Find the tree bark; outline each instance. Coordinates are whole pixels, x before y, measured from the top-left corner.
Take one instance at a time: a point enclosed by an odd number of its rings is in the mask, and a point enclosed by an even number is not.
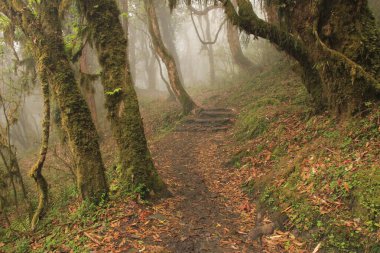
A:
[[[91,113],[92,119],[97,129],[99,129],[98,119],[98,115],[96,106],[95,95],[94,81],[90,72],[90,65],[89,61],[90,53],[90,47],[88,43],[87,42],[82,51],[82,53],[80,59],[80,69],[81,81],[80,86],[86,99],[88,105]]]
[[[77,184],[82,198],[97,203],[101,198],[106,197],[108,190],[104,171],[104,167],[100,152],[96,130],[91,118],[90,112],[80,92],[72,69],[64,49],[64,45],[61,28],[58,15],[58,2],[51,0],[45,0],[41,2],[41,12],[37,18],[28,7],[21,2],[16,6],[10,5],[4,2],[0,2],[0,11],[6,15],[21,28],[31,43],[35,59],[39,67],[37,70],[40,77],[46,77],[54,93],[61,111],[63,128],[67,131],[69,139],[69,144],[75,156],[77,164]]]
[[[102,81],[106,94],[106,104],[113,134],[117,142],[121,169],[120,179],[125,190],[130,191],[140,190],[142,194],[146,196],[161,192],[166,189],[155,168],[148,148],[141,117],[136,93],[133,86],[128,60],[126,56],[127,41],[123,35],[123,29],[119,17],[120,13],[114,0],[80,0],[83,8],[84,14],[90,27],[94,30],[94,40],[97,51],[100,64],[102,68]]]
[[[206,46],[207,48],[209,65],[210,83],[213,87],[216,83],[215,70],[214,49],[212,44],[211,44]],[[211,41],[212,40],[211,35],[211,27],[209,17],[209,11],[205,16],[204,14],[204,19],[206,23],[205,35],[207,41]],[[205,7],[207,7],[207,2],[205,2]]]
[[[150,56],[146,59],[146,65],[148,73],[148,89],[151,91],[157,90],[157,82],[156,73],[157,75],[156,60],[154,55],[152,55],[156,52],[151,52],[153,53],[148,55]]]
[[[181,83],[185,85],[184,79],[181,67],[180,60],[175,43],[176,39],[175,34],[175,28],[173,24],[173,17],[171,14],[164,1],[157,1],[152,3],[157,4],[155,5],[156,15],[160,25],[160,32],[163,43],[167,49],[167,50],[173,57],[176,64]]]
[[[144,0],[145,7],[148,18],[148,26],[154,48],[166,66],[168,72],[169,80],[172,90],[177,100],[182,106],[182,110],[184,114],[188,114],[195,111],[198,107],[187,93],[182,84],[178,70],[179,68],[176,64],[175,60],[169,52],[165,46],[162,40],[159,26],[153,0]]]
[[[369,63],[362,61],[363,66],[355,62],[342,52],[339,51],[339,47],[331,48],[324,42],[320,40],[318,31],[321,27],[321,22],[319,19],[319,15],[326,12],[324,10],[315,14],[315,6],[316,2],[304,1],[298,1],[292,8],[296,11],[291,13],[290,18],[294,18],[293,22],[290,26],[290,30],[297,33],[292,34],[262,20],[257,17],[253,10],[251,3],[245,0],[238,0],[239,10],[238,14],[230,0],[224,2],[225,12],[232,23],[238,26],[249,34],[253,34],[268,39],[297,60],[300,64],[304,71],[304,78],[306,87],[316,102],[316,107],[320,110],[328,109],[333,113],[337,115],[350,115],[361,109],[366,101],[373,98],[376,93],[380,90],[378,81],[368,71],[365,66]],[[373,36],[369,44],[374,48],[370,51],[377,53],[379,46],[373,43],[373,38],[378,38],[374,32],[373,27],[374,23],[367,20],[366,25],[356,34],[368,39],[363,30],[370,30]],[[360,21],[360,16],[370,15],[365,10],[366,8],[360,5],[358,0],[346,5],[344,9],[348,6],[357,5],[359,15],[354,18]],[[344,32],[344,24],[343,27],[337,28]],[[370,68],[377,71],[377,66]],[[337,8],[339,4],[335,6],[335,0],[333,6]],[[361,43],[366,44],[364,39]],[[380,59],[376,55],[375,59]]]
[[[239,32],[236,26],[234,26],[231,22],[227,22],[227,37],[233,61],[240,69],[241,70],[248,72],[250,72],[255,69],[255,66],[252,61],[249,60],[244,54],[241,47],[239,36]]]
[[[42,174],[42,170],[45,162],[48,150],[50,130],[50,92],[49,87],[48,80],[46,76],[41,76],[41,81],[42,91],[44,102],[43,104],[44,108],[44,116],[42,124],[42,139],[40,153],[39,157],[35,165],[31,169],[30,173],[37,185],[39,198],[38,199],[38,206],[34,213],[31,223],[31,229],[34,231],[36,228],[38,221],[46,214],[46,210],[48,206],[48,184],[46,180]]]

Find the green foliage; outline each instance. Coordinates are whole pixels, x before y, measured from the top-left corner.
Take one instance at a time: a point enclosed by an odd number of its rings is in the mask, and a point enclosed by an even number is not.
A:
[[[122,88],[118,87],[120,88],[116,88],[112,91],[109,91],[105,92],[106,95],[111,96],[119,94],[122,90]]]
[[[8,27],[9,27],[10,23],[10,21],[8,17],[1,13],[0,14],[0,30],[3,31]]]

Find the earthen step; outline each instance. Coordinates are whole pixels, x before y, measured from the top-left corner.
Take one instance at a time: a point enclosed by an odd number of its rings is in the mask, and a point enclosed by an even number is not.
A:
[[[233,122],[233,120],[229,118],[190,118],[184,121],[185,124],[191,124],[208,125],[215,125],[232,124]]]
[[[213,127],[205,127],[201,128],[193,127],[188,127],[184,126],[186,127],[179,127],[174,130],[176,132],[214,132],[223,131],[227,131],[231,128],[227,126]]]
[[[208,108],[210,109],[205,109],[202,111],[217,112],[226,112],[226,113],[230,112],[234,113],[234,110],[226,108]]]
[[[199,115],[200,118],[233,118],[237,115],[234,112],[230,111],[226,112],[222,111],[214,111],[206,110],[199,113]]]

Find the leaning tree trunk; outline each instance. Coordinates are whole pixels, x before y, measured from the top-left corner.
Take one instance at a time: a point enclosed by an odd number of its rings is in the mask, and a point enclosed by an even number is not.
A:
[[[156,1],[154,3],[156,8],[155,8],[159,23],[160,31],[161,36],[163,43],[167,49],[167,50],[173,57],[176,64],[181,83],[185,84],[180,63],[180,60],[175,43],[176,38],[175,35],[175,28],[173,22],[173,18],[169,10],[166,5],[165,1]]]
[[[169,52],[165,46],[162,40],[159,27],[156,13],[153,0],[144,0],[145,7],[148,18],[148,26],[154,48],[166,66],[168,72],[169,80],[172,90],[178,102],[182,105],[182,109],[184,114],[188,114],[195,111],[197,108],[197,106],[188,94],[182,85],[178,70],[178,66],[175,61],[173,57]]]
[[[144,131],[142,119],[140,115],[139,106],[136,93],[134,89],[129,66],[126,55],[127,41],[123,35],[123,29],[119,17],[120,13],[114,0],[82,0],[81,2],[88,25],[94,30],[94,40],[98,53],[99,61],[102,68],[102,83],[105,89],[106,95],[106,104],[113,134],[117,142],[121,167],[121,177],[122,185],[126,190],[131,191],[138,189],[144,191],[147,195],[161,192],[166,187],[159,177],[152,160],[150,153],[148,149]]]
[[[345,50],[340,51],[339,45],[329,46],[326,41],[322,41],[319,36],[323,26],[322,26],[327,7],[331,8],[339,13],[339,7],[357,14],[351,17],[351,22],[359,22],[364,25],[359,29],[354,29],[354,33],[348,36],[354,42],[356,36],[363,36],[361,49],[372,47],[371,51],[375,54],[375,61],[380,61],[378,55],[379,45],[373,42],[378,40],[378,36],[369,12],[364,0],[360,0],[347,2],[343,1],[324,2],[318,1],[296,1],[289,11],[290,29],[295,35],[283,30],[258,18],[254,11],[251,3],[245,0],[238,0],[239,12],[238,14],[230,0],[224,2],[225,11],[231,22],[248,33],[268,39],[297,60],[303,69],[306,87],[311,94],[320,109],[328,109],[337,115],[354,113],[361,109],[365,101],[373,98],[380,90],[379,83],[374,77],[373,73],[377,71],[376,63],[370,72],[366,66],[370,60],[361,58],[351,59],[352,55],[346,54]],[[342,32],[347,28],[341,17],[334,15],[331,19],[342,26],[333,28]],[[350,44],[350,40],[346,40],[344,45],[355,46],[354,44]]]
[[[77,182],[79,190],[83,199],[87,199],[96,203],[107,194],[108,190],[104,171],[104,167],[100,152],[96,130],[91,118],[90,112],[78,88],[72,68],[65,52],[61,28],[58,16],[58,1],[42,1],[41,6],[41,18],[37,19],[30,9],[25,5],[20,2],[10,10],[7,5],[0,3],[0,10],[16,23],[24,32],[31,43],[35,59],[39,66],[37,70],[40,77],[46,76],[50,86],[54,92],[56,98],[62,115],[62,123],[64,128],[67,132],[69,139],[69,144],[74,153],[77,164]]]

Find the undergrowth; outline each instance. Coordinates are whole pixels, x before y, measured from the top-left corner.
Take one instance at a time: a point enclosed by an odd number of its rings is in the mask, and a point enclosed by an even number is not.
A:
[[[380,252],[380,132],[380,108],[378,104],[367,103],[368,110],[365,115],[356,116],[350,119],[338,120],[324,114],[317,115],[312,112],[309,99],[300,79],[292,71],[288,64],[280,63],[271,69],[256,76],[237,89],[229,99],[231,105],[245,104],[236,123],[235,134],[237,142],[241,145],[241,151],[231,158],[231,166],[252,168],[253,176],[242,187],[270,213],[281,212],[286,214],[289,220],[285,227],[303,239],[311,250],[321,241],[323,250],[327,252]]]

